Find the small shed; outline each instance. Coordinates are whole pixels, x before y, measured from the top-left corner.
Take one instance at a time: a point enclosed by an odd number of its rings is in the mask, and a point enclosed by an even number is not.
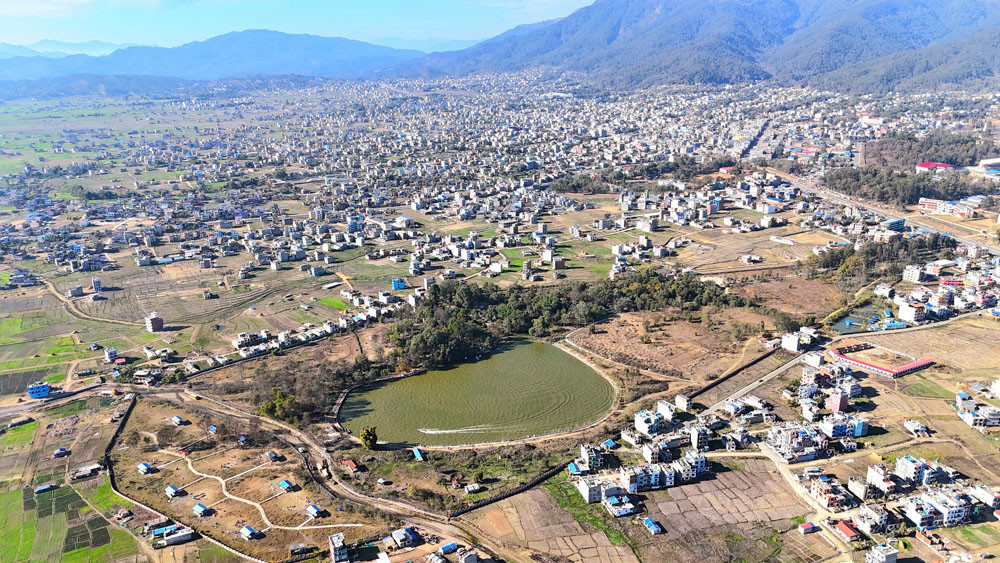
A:
[[[266,451],[265,455],[269,461],[276,461],[281,458],[280,457],[278,453],[274,451]]]
[[[240,529],[240,534],[243,539],[247,540],[251,540],[255,537],[257,532],[250,526],[246,525]]]
[[[147,463],[145,462],[137,464],[137,469],[139,474],[143,475],[150,474],[152,467]]]
[[[171,485],[165,488],[165,493],[168,498],[174,498],[179,494],[180,490],[176,487]]]
[[[53,454],[54,459],[55,458],[63,457],[67,455],[68,455],[68,451],[64,448],[58,448]]]
[[[313,518],[319,518],[322,512],[320,508],[315,505],[310,505],[306,507],[306,511],[309,516]]]
[[[175,426],[181,426],[185,422],[183,418],[175,415],[171,419],[172,424]]]
[[[290,481],[286,480],[283,480],[279,482],[279,487],[284,491],[288,491],[292,489],[293,485]]]
[[[195,515],[200,517],[205,515],[208,511],[208,507],[200,503],[198,503],[193,507],[193,511]]]

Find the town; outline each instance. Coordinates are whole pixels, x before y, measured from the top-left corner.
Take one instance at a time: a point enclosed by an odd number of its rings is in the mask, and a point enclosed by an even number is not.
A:
[[[525,71],[467,77],[334,82],[160,99],[69,99],[4,102],[0,119],[0,423],[0,472],[12,511],[4,515],[3,545],[17,545],[15,560],[57,559],[81,549],[101,550],[97,558],[383,561],[657,561],[677,551],[687,560],[847,561],[855,552],[869,563],[917,560],[967,561],[1000,554],[1000,373],[995,372],[1000,324],[999,153],[994,147],[952,165],[948,142],[996,142],[1000,96],[968,93],[857,96],[774,85],[666,86],[605,96],[582,95],[572,79]],[[56,543],[8,532],[56,517],[73,533]],[[900,139],[931,144],[942,154],[893,165]],[[910,190],[898,199],[890,180],[852,177],[874,167],[887,168]]]

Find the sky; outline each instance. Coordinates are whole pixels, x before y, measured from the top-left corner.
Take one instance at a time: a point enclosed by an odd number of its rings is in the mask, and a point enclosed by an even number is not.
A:
[[[408,39],[486,39],[517,25],[565,16],[594,0],[0,0],[0,43],[27,44],[43,39],[77,42],[91,40],[169,46],[200,40],[232,31],[262,29],[369,40],[385,37],[400,37]]]

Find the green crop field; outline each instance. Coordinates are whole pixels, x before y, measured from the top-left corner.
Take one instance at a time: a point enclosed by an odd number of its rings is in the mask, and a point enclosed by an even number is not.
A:
[[[6,318],[1,320],[0,321],[0,343],[7,343],[14,342],[15,337],[23,332],[21,327],[22,323],[22,318]],[[9,273],[7,275],[9,279]]]
[[[87,507],[70,487],[63,487],[56,490],[34,495],[33,489],[14,490],[0,494],[0,553],[3,561],[19,562],[50,561],[89,561],[98,562],[109,561],[138,553],[138,547],[132,537],[126,532],[111,528],[106,520],[96,517],[85,520],[79,516],[86,513]],[[70,527],[71,522],[77,523]]]
[[[111,488],[109,478],[105,475],[103,484],[94,488],[83,488],[79,489],[79,493],[92,505],[103,513],[107,513],[112,507],[131,508],[132,503],[114,494]]]

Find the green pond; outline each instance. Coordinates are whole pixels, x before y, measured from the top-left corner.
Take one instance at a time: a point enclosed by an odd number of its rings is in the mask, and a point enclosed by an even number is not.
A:
[[[451,369],[432,371],[417,376],[361,387],[348,396],[340,412],[340,422],[356,436],[364,426],[376,426],[380,442],[432,445],[460,445],[522,438],[578,428],[599,420],[611,409],[615,391],[610,383],[584,363],[552,345],[540,343],[520,343],[477,362],[464,364]]]

